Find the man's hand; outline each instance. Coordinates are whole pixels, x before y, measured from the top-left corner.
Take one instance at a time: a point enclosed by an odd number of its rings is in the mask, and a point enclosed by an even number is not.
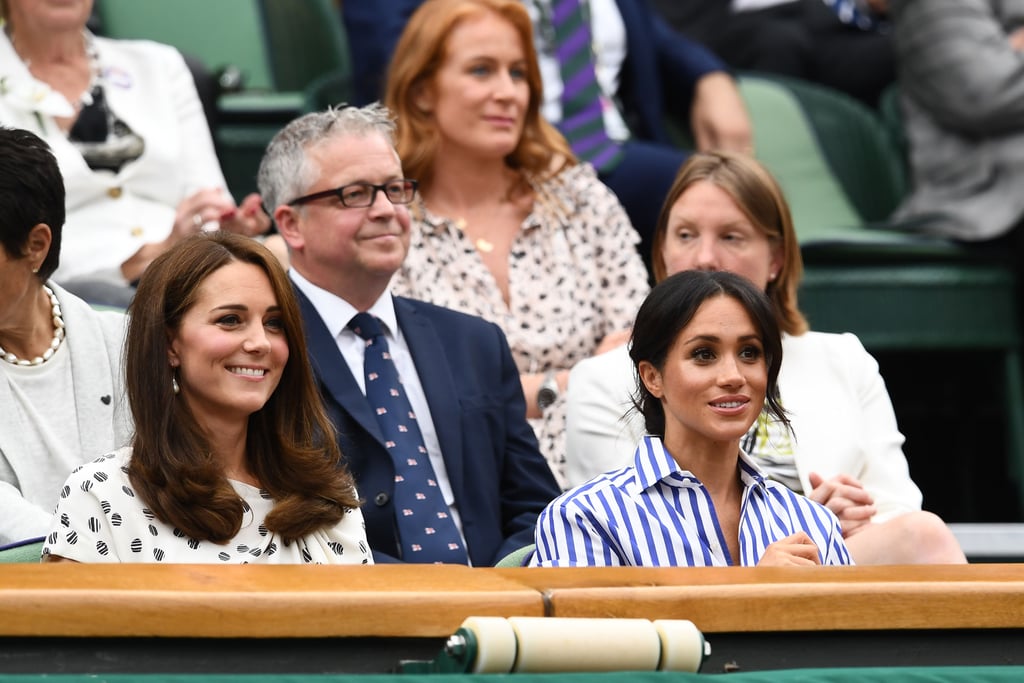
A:
[[[730,75],[724,72],[713,72],[704,76],[697,82],[694,99],[691,109],[691,126],[698,151],[722,150],[748,154],[753,154],[752,126],[747,111],[734,80]]]

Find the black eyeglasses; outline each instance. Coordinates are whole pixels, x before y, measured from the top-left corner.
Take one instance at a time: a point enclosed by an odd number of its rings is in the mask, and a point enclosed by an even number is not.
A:
[[[383,191],[388,199],[392,204],[408,204],[414,199],[418,185],[418,181],[410,179],[398,179],[379,185],[362,182],[349,184],[336,188],[322,191],[299,197],[287,203],[292,206],[302,204],[315,200],[327,197],[334,196],[338,198],[343,206],[350,208],[363,208],[371,206],[375,202],[378,192]]]

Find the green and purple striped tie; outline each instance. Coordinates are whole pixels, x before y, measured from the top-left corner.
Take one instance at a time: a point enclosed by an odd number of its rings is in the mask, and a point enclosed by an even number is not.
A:
[[[559,127],[569,142],[573,151],[581,160],[589,162],[599,171],[610,169],[620,160],[622,152],[620,146],[608,136],[604,123],[604,96],[596,79],[591,42],[592,38],[588,18],[583,6],[587,0],[553,0],[551,7],[551,18],[555,47],[555,55],[558,60],[563,86],[561,101],[562,117]]]

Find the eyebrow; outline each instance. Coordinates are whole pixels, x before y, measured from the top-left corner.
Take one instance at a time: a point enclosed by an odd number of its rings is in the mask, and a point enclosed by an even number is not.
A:
[[[226,304],[212,308],[210,312],[221,311],[248,311],[249,307],[243,304]],[[276,304],[267,308],[265,312],[279,312],[281,309],[280,305],[276,305]]]
[[[331,191],[349,187],[353,185],[385,185],[406,179],[402,174],[402,170],[398,170],[397,175],[392,174],[379,183],[364,177],[346,182],[343,183],[335,187],[330,187],[322,191]]]
[[[757,227],[752,221],[743,219],[714,224],[714,227],[729,229],[743,228],[748,227],[755,228]],[[692,227],[697,225],[697,220],[683,216],[671,220],[668,227]]]
[[[505,63],[515,66],[524,66],[528,64],[526,57],[518,58],[507,62],[502,58],[491,53],[479,53],[466,59],[465,63],[471,65],[476,62]]]
[[[715,335],[697,335],[684,341],[685,344],[688,344],[701,341],[706,342],[719,343],[721,342],[721,338]],[[761,342],[762,340],[760,335],[754,333],[740,336],[738,341],[752,341],[750,340]]]

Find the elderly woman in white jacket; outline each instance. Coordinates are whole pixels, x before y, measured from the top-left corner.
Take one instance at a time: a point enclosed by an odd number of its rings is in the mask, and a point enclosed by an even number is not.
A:
[[[180,54],[174,48],[147,41],[112,40],[93,36],[85,27],[94,0],[75,0],[58,3],[33,0],[0,0],[0,19],[5,20],[0,38],[0,124],[31,130],[47,141],[58,160],[67,190],[67,221],[61,263],[54,280],[70,288],[106,292],[95,299],[123,305],[132,294],[128,285],[137,279],[150,261],[186,235],[214,226],[251,235],[265,233],[271,224],[260,208],[259,195],[249,195],[237,207],[227,189],[192,77]]]
[[[772,478],[830,508],[840,519],[848,548],[857,564],[964,563],[965,557],[951,531],[936,515],[921,510],[922,494],[910,477],[893,409],[877,364],[854,335],[809,332],[795,296],[803,266],[788,206],[772,176],[752,158],[725,153],[695,154],[681,169],[664,204],[654,239],[653,267],[658,280],[685,269],[728,270],[743,275],[764,289],[773,303],[783,334],[783,361],[779,378],[781,398],[792,426],[792,432],[762,414],[742,442],[744,448]],[[568,397],[567,472],[572,485],[628,463],[643,428],[643,418],[631,408],[635,382],[626,346],[579,363],[571,372]]]

